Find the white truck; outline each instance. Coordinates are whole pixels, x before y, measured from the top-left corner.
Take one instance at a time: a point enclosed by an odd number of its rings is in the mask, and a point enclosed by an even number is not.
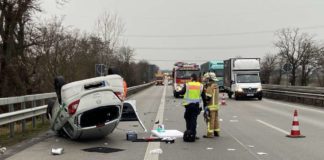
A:
[[[262,88],[259,74],[260,72],[260,58],[230,58],[232,59],[225,60],[224,63],[224,84],[225,92],[227,92],[230,99],[234,95],[235,99],[237,100],[244,97],[249,98],[257,98],[262,101]]]

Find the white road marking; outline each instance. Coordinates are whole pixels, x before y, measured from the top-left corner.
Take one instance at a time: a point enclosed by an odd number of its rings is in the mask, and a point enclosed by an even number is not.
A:
[[[259,120],[257,119],[256,121],[269,127],[273,129],[278,131],[287,135],[291,134],[290,133],[282,129],[272,125],[261,120]]]
[[[269,99],[265,99],[265,101],[267,101],[271,103],[282,105],[284,105],[291,108],[295,109],[297,108],[301,110],[305,110],[319,113],[323,113],[324,115],[324,111],[322,109],[310,108],[305,107],[307,106],[302,106],[298,104],[288,104],[288,102],[284,102],[276,101]]]
[[[267,155],[267,153],[261,152],[257,152],[258,155]]]
[[[252,150],[248,148],[239,140],[230,133],[224,129],[222,130],[225,132],[237,142],[247,151],[252,155],[258,160],[262,160],[257,156],[259,155],[257,155],[251,151]]]
[[[150,154],[151,150],[158,148],[160,148],[160,142],[149,142],[147,149],[145,153],[144,160],[158,160],[159,158],[159,154]],[[161,124],[163,124],[163,120],[165,104],[166,90],[166,86],[164,86],[163,92],[160,104],[158,110],[156,118],[154,122],[160,121],[158,122]],[[152,128],[156,129],[158,125],[159,124],[154,124],[154,127]]]
[[[230,151],[235,151],[237,149],[233,149],[230,148],[226,150]]]
[[[248,147],[253,148],[256,146],[250,145],[248,145]]]

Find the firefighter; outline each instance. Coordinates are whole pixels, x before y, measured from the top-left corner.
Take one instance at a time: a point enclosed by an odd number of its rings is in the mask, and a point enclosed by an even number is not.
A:
[[[201,97],[204,97],[203,86],[199,81],[198,83],[198,78],[196,74],[192,74],[191,77],[191,81],[185,84],[183,88],[180,92],[181,95],[185,95],[183,97],[183,104],[185,108],[184,118],[186,122],[186,131],[190,130],[193,135],[194,135],[195,139],[200,139],[196,135],[197,118],[200,113],[202,109],[200,106],[200,102],[204,99]]]
[[[202,136],[205,138],[212,138],[215,136],[219,137],[219,131],[220,133],[218,114],[219,108],[218,97],[219,93],[218,86],[216,82],[218,81],[216,77],[215,73],[211,72],[207,72],[204,76],[205,82],[205,93],[206,101],[205,99],[206,105],[204,105],[204,116],[207,123],[207,135]]]

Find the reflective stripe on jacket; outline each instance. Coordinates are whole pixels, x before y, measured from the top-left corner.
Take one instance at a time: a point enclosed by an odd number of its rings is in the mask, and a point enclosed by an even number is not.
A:
[[[212,111],[213,110],[217,110],[219,109],[218,98],[219,91],[218,90],[218,86],[216,84],[212,84],[208,86],[207,85],[206,92],[206,96],[210,97],[211,99],[207,105],[207,107],[210,108],[208,109]]]
[[[183,105],[187,105],[191,103],[199,103],[201,100],[201,94],[203,90],[203,85],[199,82],[188,82],[186,85],[186,91],[183,98]]]

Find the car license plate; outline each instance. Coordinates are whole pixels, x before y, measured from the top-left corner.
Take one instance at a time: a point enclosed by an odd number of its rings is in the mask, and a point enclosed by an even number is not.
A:
[[[254,96],[254,94],[247,94],[247,96]]]

